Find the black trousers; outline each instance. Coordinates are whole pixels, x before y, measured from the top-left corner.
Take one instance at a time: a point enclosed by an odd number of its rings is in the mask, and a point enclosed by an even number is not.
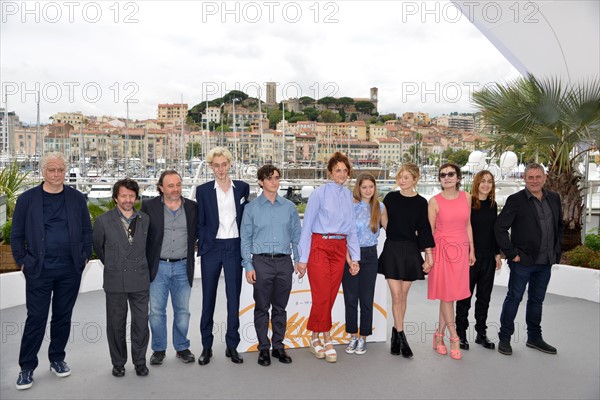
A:
[[[253,263],[256,273],[253,295],[255,301],[254,322],[258,340],[258,350],[269,350],[272,342],[273,349],[283,349],[287,323],[287,314],[286,309],[292,287],[292,276],[294,269],[291,257],[272,258],[254,255]],[[271,311],[272,341],[268,339],[269,317],[269,307]]]
[[[50,343],[48,351],[49,362],[64,361],[66,353],[65,348],[70,335],[72,311],[78,295],[81,279],[81,275],[73,268],[62,268],[52,269],[44,268],[40,276],[34,279],[26,277],[26,299],[27,317],[21,342],[19,361],[22,370],[34,370],[38,365],[38,353],[44,338],[50,306],[52,304],[52,316],[50,326]]]
[[[470,286],[471,296],[462,300],[456,302],[456,328],[458,336],[462,338],[466,338],[466,332],[469,326],[468,313],[471,306],[471,299],[476,287],[475,318],[475,329],[477,333],[484,335],[486,334],[487,327],[486,323],[487,319],[490,299],[494,281],[496,263],[494,254],[476,254],[476,262],[474,266],[470,267]]]
[[[377,246],[371,246],[369,247],[361,247],[361,251],[360,272],[356,275],[352,276],[349,271],[349,266],[346,262],[344,273],[342,280],[345,306],[346,332],[351,334],[355,334],[359,332],[358,319],[358,306],[360,302],[360,336],[368,336],[372,334],[373,318],[373,306],[375,287],[378,270]]]
[[[146,364],[146,355],[149,339],[148,311],[149,305],[149,290],[144,291],[129,293],[106,293],[107,329],[107,336],[111,360],[113,365],[126,365],[127,359],[126,326],[127,322],[128,304],[131,311],[131,350],[133,365],[139,365]]]

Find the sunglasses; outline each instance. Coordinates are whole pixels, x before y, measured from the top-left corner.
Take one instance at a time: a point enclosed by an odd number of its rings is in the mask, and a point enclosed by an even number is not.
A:
[[[442,179],[447,177],[452,178],[456,176],[457,175],[456,172],[449,172],[447,173],[441,173],[439,174],[439,178],[443,178]]]

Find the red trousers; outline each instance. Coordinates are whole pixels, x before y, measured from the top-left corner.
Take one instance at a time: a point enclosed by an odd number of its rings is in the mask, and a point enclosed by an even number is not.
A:
[[[307,272],[311,288],[312,304],[307,326],[307,329],[314,332],[329,332],[332,326],[332,318],[331,314],[341,283],[343,275],[347,249],[346,239],[323,239],[322,235],[314,234],[312,236],[310,253],[307,266]]]

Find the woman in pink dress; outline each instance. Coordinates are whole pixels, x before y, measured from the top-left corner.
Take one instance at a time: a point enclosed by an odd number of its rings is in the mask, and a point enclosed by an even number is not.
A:
[[[444,164],[439,169],[439,179],[443,191],[430,199],[428,209],[428,215],[436,245],[434,249],[434,265],[429,272],[428,283],[428,299],[440,299],[439,325],[434,335],[433,348],[440,354],[444,355],[448,353],[444,340],[446,327],[450,334],[450,356],[454,359],[461,359],[458,336],[455,328],[454,302],[470,296],[469,277],[469,266],[474,265],[475,259],[472,230],[470,221],[471,197],[465,192],[459,190],[461,177],[460,168],[454,164]]]

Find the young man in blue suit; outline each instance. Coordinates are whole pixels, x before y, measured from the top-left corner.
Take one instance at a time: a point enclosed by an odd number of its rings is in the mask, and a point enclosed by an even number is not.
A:
[[[546,175],[543,167],[538,164],[530,164],[525,168],[524,176],[526,188],[508,197],[506,203],[495,224],[495,233],[498,245],[507,258],[510,271],[507,294],[503,306],[500,318],[501,325],[498,336],[499,340],[498,351],[505,355],[512,355],[510,339],[515,330],[514,320],[527,285],[528,297],[526,310],[527,338],[526,346],[548,354],[556,354],[557,350],[543,340],[541,327],[542,307],[550,277],[552,265],[560,261],[563,238],[563,223],[560,197],[557,193],[544,189]]]
[[[244,207],[248,201],[249,185],[242,181],[229,179],[229,171],[232,161],[231,151],[217,146],[208,152],[206,160],[212,167],[216,179],[197,187],[196,198],[198,206],[198,254],[201,258],[202,290],[202,311],[200,327],[202,337],[203,351],[198,360],[200,365],[208,365],[212,356],[214,313],[219,277],[223,268],[226,287],[227,307],[226,355],[236,364],[242,363],[243,359],[236,350],[240,341],[239,328],[239,308],[242,278],[240,239],[239,231]]]

